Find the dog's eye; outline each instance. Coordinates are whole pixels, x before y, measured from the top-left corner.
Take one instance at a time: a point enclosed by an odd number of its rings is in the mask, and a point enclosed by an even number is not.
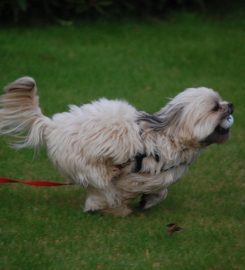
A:
[[[215,112],[219,110],[220,106],[219,107],[219,103],[216,103],[212,110],[212,111],[216,111]]]

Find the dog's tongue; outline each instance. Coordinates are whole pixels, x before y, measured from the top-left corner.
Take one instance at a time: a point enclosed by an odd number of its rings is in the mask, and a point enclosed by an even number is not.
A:
[[[234,119],[232,115],[228,115],[227,117],[223,119],[220,125],[220,127],[225,128],[223,129],[228,129],[233,125],[234,121]]]

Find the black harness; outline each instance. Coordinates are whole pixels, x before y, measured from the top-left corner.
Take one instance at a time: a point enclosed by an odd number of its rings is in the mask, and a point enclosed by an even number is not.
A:
[[[135,157],[135,165],[134,172],[137,173],[142,169],[142,163],[144,158],[148,156],[145,154],[137,154]]]
[[[143,159],[147,157],[146,153],[142,154],[137,154],[135,157],[135,167],[133,172],[136,173],[140,172],[142,168]],[[191,162],[186,162],[186,161],[184,162],[179,163],[181,164],[170,166],[172,167],[164,168],[164,166],[161,170],[161,172],[166,172],[177,167],[182,166],[189,166]],[[153,156],[157,163],[158,161],[159,163],[160,158],[158,154],[154,155]]]

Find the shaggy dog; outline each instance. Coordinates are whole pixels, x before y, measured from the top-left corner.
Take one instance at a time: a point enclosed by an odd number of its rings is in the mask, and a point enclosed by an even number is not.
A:
[[[29,77],[23,77],[8,85],[0,99],[0,134],[22,136],[22,141],[18,141],[14,146],[18,148],[46,146],[49,158],[64,177],[87,188],[87,196],[85,202],[84,211],[93,211],[97,210],[122,216],[128,215],[131,211],[130,202],[137,197],[141,196],[140,204],[143,209],[150,208],[166,198],[169,186],[177,181],[182,176],[204,148],[213,143],[223,143],[229,136],[229,128],[223,128],[221,124],[227,116],[233,113],[233,104],[222,100],[218,94],[212,90],[204,87],[187,89],[179,94],[157,113],[151,114],[139,111],[125,101],[101,99],[92,103],[80,106],[70,105],[70,111],[56,114],[52,118],[44,117],[39,106],[35,80]]]

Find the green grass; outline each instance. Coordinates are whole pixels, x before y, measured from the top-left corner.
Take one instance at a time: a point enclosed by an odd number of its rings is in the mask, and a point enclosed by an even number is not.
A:
[[[84,198],[84,189],[75,187],[39,188],[14,184],[0,186],[0,269],[42,269],[76,270],[81,269],[134,269],[195,270],[199,269],[222,270],[244,269],[244,196],[245,124],[244,120],[245,108],[244,77],[245,47],[244,22],[241,16],[235,16],[213,19],[185,13],[174,16],[165,21],[137,22],[133,21],[113,22],[99,22],[68,27],[55,26],[35,27],[12,27],[0,29],[0,87],[22,75],[32,75],[38,83],[41,106],[46,115],[66,110],[69,103],[81,104],[102,97],[126,99],[140,110],[156,111],[166,103],[166,97],[172,96],[187,87],[204,85],[218,90],[225,99],[233,101],[235,105],[235,122],[230,140],[223,146],[212,146],[204,152],[181,182],[170,188],[169,196],[164,203],[148,211],[135,213],[126,218],[85,214],[81,210]],[[0,138],[0,176],[5,176],[23,179],[48,179],[63,181],[48,160],[44,149],[35,159],[32,150],[16,151],[7,147],[7,138]],[[171,237],[166,234],[166,224],[176,222],[185,229]]]

